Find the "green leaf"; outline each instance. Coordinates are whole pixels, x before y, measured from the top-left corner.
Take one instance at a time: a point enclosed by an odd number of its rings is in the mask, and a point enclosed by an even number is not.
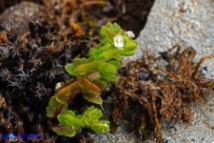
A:
[[[105,39],[105,38],[110,39],[112,39],[116,34],[123,33],[123,30],[119,27],[121,26],[118,26],[115,22],[114,24],[110,23],[108,23],[104,26],[102,26],[100,33],[101,37]]]
[[[101,44],[99,51],[100,49],[100,53],[104,53],[102,52],[112,49],[114,49],[114,46],[113,46],[111,41],[105,41],[107,42],[103,42],[102,46]]]
[[[119,53],[119,50],[115,48],[116,49],[111,49],[106,51],[99,55],[99,57],[105,60],[113,59],[116,55],[117,57]]]
[[[114,75],[117,71],[117,67],[109,63],[105,62],[99,62],[98,67],[99,72],[102,78],[102,76],[105,72],[106,73]]]
[[[100,50],[96,48],[91,48],[89,52],[89,57],[95,60],[98,60],[98,56],[100,55]]]
[[[105,133],[110,131],[110,125],[109,127],[110,122],[108,121],[98,121],[96,122],[95,122],[89,126],[91,129],[98,133],[102,133],[101,132]]]
[[[88,78],[79,77],[78,81],[78,85],[80,89],[80,90],[83,94],[84,98],[90,102],[97,104],[102,104],[102,98],[100,96],[101,92],[101,88],[94,83],[87,79]]]
[[[76,74],[74,71],[74,64],[67,64],[66,66],[65,64],[65,69],[68,74],[75,76]]]
[[[88,63],[88,59],[84,58],[75,58],[73,61],[73,63],[75,67],[82,64]]]
[[[61,135],[69,137],[74,137],[75,136],[77,131],[78,131],[78,127],[72,126],[68,126],[58,125],[58,126],[53,128],[53,131],[57,133],[57,134],[63,136]]]
[[[68,84],[62,88],[58,90],[55,94],[56,98],[57,101],[64,105],[66,105],[70,97],[75,96],[75,94],[78,94],[75,92],[78,92],[78,88],[77,81],[73,81],[75,82],[72,82]]]
[[[75,72],[76,73],[78,74],[76,75],[82,75],[80,76],[86,75],[91,72],[96,72],[96,68],[97,66],[96,62],[90,62],[88,63],[82,64],[77,66],[77,67],[74,68]]]
[[[126,36],[123,36],[125,40],[125,44],[122,51],[121,49],[119,52],[119,53],[124,56],[129,56],[134,54],[136,50],[137,46],[137,42]]]
[[[113,75],[110,73],[106,73],[104,72],[100,74],[102,78],[103,79],[107,81],[114,82],[112,81],[117,81],[117,78],[115,74]]]
[[[86,126],[90,126],[91,125],[95,122],[96,122],[101,118],[102,114],[101,110],[98,109],[93,106],[92,106],[86,110],[83,114],[83,120]]]
[[[77,58],[73,60],[73,63],[65,65],[65,68],[66,72],[73,76],[77,76],[78,72],[77,70],[76,72],[76,67],[79,67],[77,66],[82,65],[88,63],[88,59],[84,58]]]
[[[95,80],[92,82],[99,86],[102,90],[106,88],[108,86],[108,82],[100,79],[96,80]]]
[[[65,105],[62,104],[56,100],[56,96],[52,96],[46,109],[46,114],[49,118],[53,118],[54,117],[61,111],[62,112],[66,110],[67,108],[67,104]]]
[[[117,79],[116,75],[115,75],[117,71],[117,70],[119,68],[115,67],[119,65],[114,66],[116,65],[114,64],[119,64],[118,62],[106,63],[108,62],[101,61],[97,61],[97,69],[100,74],[101,77],[100,78],[107,81],[116,81]]]
[[[69,110],[70,111],[67,111],[64,113],[57,116],[58,121],[63,125],[66,126],[72,126],[81,127],[82,125],[81,116],[78,116],[78,119],[77,117],[73,111]]]
[[[107,121],[100,121],[98,120],[102,117],[102,113],[101,110],[98,109],[92,106],[86,110],[83,114],[84,121],[87,126],[96,132],[109,132],[110,130],[109,123],[111,122]]]
[[[117,69],[121,67],[121,63],[120,62],[115,60],[112,60],[107,62],[115,66]]]
[[[81,126],[82,127],[86,127],[90,128],[96,132],[109,132],[110,130],[108,121],[102,121],[98,120],[102,117],[102,111],[97,108],[96,108],[93,106],[92,106],[87,109],[86,109],[82,115],[75,115],[75,113],[71,110],[65,110],[67,111],[57,116],[57,118],[60,124],[52,129],[59,135],[63,135],[69,137],[74,137]]]
[[[56,94],[56,101],[63,105],[67,105],[67,101],[69,100],[69,96],[57,96]]]
[[[88,93],[84,93],[83,96],[87,101],[100,105],[104,102],[103,101],[100,95],[95,93],[90,92]]]

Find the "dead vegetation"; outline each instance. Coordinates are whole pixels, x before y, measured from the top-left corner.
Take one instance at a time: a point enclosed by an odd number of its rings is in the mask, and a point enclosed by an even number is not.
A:
[[[95,12],[93,12],[92,8],[96,8],[96,12],[101,12],[103,7],[107,4],[107,0],[55,0],[51,1],[44,1],[44,5],[46,8],[46,12],[48,13],[47,17],[51,20],[57,21],[58,25],[60,25],[59,29],[61,34],[63,35],[74,34],[77,36],[81,36],[86,33],[85,32],[86,30],[89,26],[94,27],[98,21],[98,19]]]
[[[114,109],[112,115],[112,120],[116,123],[122,119],[129,122],[129,128],[136,131],[144,140],[153,130],[158,143],[164,142],[161,137],[160,121],[162,120],[170,122],[175,121],[179,123],[187,122],[191,123],[191,112],[190,107],[192,102],[206,102],[207,97],[213,92],[214,81],[205,77],[199,70],[203,61],[209,58],[214,58],[214,56],[208,56],[201,58],[198,63],[193,63],[196,52],[192,47],[183,50],[177,45],[165,52],[160,53],[160,57],[155,57],[151,55],[146,51],[144,53],[144,57],[137,61],[131,62],[126,66],[119,70],[120,77],[115,86],[113,95],[114,97]],[[165,62],[164,66],[160,64]]]

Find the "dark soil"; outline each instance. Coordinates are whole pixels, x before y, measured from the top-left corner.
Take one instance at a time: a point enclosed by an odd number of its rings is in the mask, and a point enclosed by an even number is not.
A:
[[[87,52],[89,48],[96,44],[99,40],[97,37],[99,29],[102,25],[109,21],[115,21],[122,25],[122,27],[128,30],[133,30],[137,36],[145,24],[149,12],[154,1],[141,0],[131,1],[120,0],[116,1],[109,0],[103,1],[106,3],[88,4],[86,0],[72,0],[34,1],[30,1],[36,4],[40,4],[45,9],[40,11],[37,16],[31,17],[26,17],[27,26],[20,30],[21,22],[15,20],[24,21],[20,18],[6,20],[1,23],[0,32],[0,102],[0,134],[7,134],[12,133],[16,135],[25,133],[38,134],[42,135],[42,139],[33,140],[31,139],[23,139],[18,138],[1,140],[1,142],[54,142],[60,143],[69,142],[79,142],[83,143],[94,142],[88,137],[87,133],[92,132],[87,129],[82,130],[76,137],[72,139],[58,136],[51,131],[52,121],[47,118],[45,110],[49,100],[54,91],[55,84],[62,81],[65,81],[70,78],[64,71],[64,65],[71,62],[74,57],[87,57]],[[23,10],[18,4],[22,5],[22,0],[13,0],[15,1],[2,0],[0,3],[0,14],[9,8],[16,5],[18,9]],[[11,13],[7,13],[6,17],[10,17]],[[19,30],[23,32],[16,32]]]

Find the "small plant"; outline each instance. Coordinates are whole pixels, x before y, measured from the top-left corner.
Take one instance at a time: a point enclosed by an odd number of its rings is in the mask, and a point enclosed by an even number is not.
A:
[[[66,112],[59,115],[57,117],[58,120],[61,124],[56,127],[53,128],[53,129],[57,134],[66,136],[71,137],[75,136],[75,135],[77,131],[80,127],[86,127],[90,128],[96,132],[108,132],[109,130],[109,122],[107,121],[99,121],[102,115],[102,112],[98,109],[92,106],[91,106],[82,114],[84,115],[75,115],[75,113],[71,110],[67,110]]]
[[[101,91],[107,87],[109,83],[117,80],[116,72],[121,65],[120,61],[123,56],[129,56],[135,53],[137,47],[137,43],[133,40],[134,34],[131,32],[125,32],[116,24],[107,23],[106,25],[101,28],[100,35],[102,39],[101,43],[90,49],[89,54],[89,58],[77,58],[73,60],[73,63],[66,65],[65,69],[69,75],[76,77],[65,83],[58,83],[56,86],[56,91],[54,95],[50,98],[49,104],[46,110],[47,112],[47,116],[51,118],[57,117],[60,124],[52,129],[58,134],[70,137],[74,137],[79,128],[83,127],[87,127],[97,132],[109,132],[109,121],[100,121],[102,114],[101,110],[94,107],[90,107],[81,115],[77,115],[70,109],[68,107],[73,98],[80,92],[86,100],[93,103],[100,105],[102,104]]]

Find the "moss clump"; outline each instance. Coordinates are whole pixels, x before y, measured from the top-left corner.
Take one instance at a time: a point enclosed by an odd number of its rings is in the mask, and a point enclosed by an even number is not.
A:
[[[191,47],[183,50],[177,45],[170,50],[160,53],[159,58],[149,54],[148,51],[144,51],[144,56],[142,59],[128,63],[128,65],[119,70],[120,76],[118,82],[116,82],[113,95],[114,97],[114,109],[112,114],[112,118],[115,123],[118,123],[121,119],[128,121],[128,126],[131,131],[135,130],[138,135],[145,139],[154,132],[158,142],[164,142],[161,138],[161,129],[159,123],[161,121],[166,121],[168,122],[175,121],[179,123],[187,122],[191,123],[191,111],[190,109],[191,103],[198,101],[205,101],[212,92],[213,94],[213,90],[214,81],[211,79],[207,79],[199,70],[199,68],[205,59],[214,58],[214,56],[210,56],[202,57],[200,61],[193,64],[193,60],[197,52]],[[160,64],[161,62],[166,64],[164,66]]]

